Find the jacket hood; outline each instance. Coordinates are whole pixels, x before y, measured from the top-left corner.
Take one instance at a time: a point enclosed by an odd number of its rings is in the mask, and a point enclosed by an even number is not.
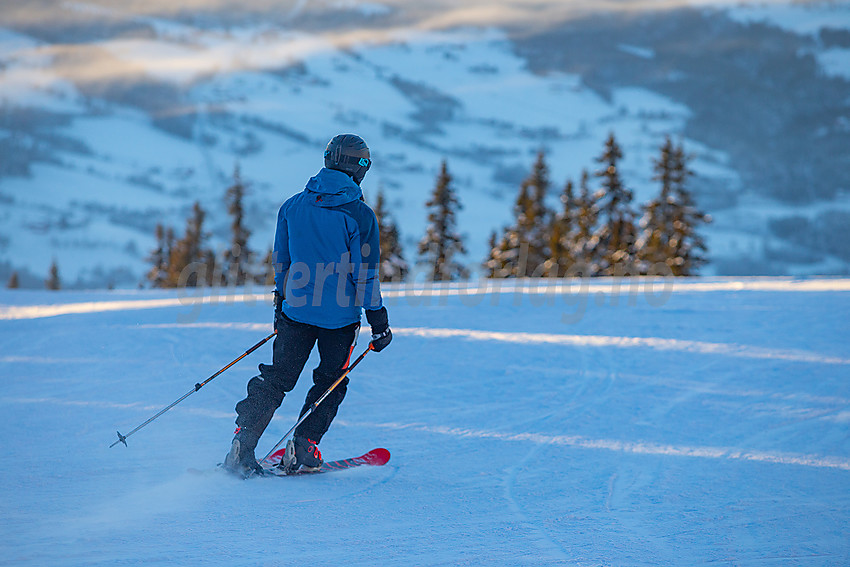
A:
[[[325,207],[334,207],[361,199],[363,194],[361,188],[347,174],[340,171],[323,168],[309,180],[304,190],[312,198],[308,201],[316,206]]]

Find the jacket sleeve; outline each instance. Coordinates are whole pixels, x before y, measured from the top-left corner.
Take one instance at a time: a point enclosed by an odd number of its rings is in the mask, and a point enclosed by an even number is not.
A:
[[[379,230],[376,217],[373,211],[364,203],[364,219],[360,226],[361,231],[360,236],[362,262],[357,274],[357,294],[358,304],[370,311],[381,309],[383,305],[380,287],[379,271],[380,267],[380,249]]]
[[[286,203],[279,210],[272,258],[275,274],[275,290],[284,298],[285,282],[286,278],[291,262],[289,247],[288,225],[286,220],[284,211]]]

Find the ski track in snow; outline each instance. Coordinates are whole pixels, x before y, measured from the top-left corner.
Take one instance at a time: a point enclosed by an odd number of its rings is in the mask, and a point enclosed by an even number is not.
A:
[[[550,296],[602,295],[609,294],[614,296],[627,295],[632,301],[639,293],[651,298],[656,295],[663,297],[675,293],[711,293],[731,291],[736,292],[809,292],[814,293],[850,291],[850,279],[809,279],[753,278],[742,280],[728,280],[720,277],[708,280],[681,278],[684,281],[647,278],[639,278],[627,282],[581,279],[559,281],[542,278],[538,280],[482,279],[476,282],[440,284],[391,284],[383,286],[383,296],[387,299],[417,299],[434,298],[447,299],[451,297],[478,298],[495,295],[513,295],[517,297],[541,295]],[[176,297],[149,299],[133,299],[109,301],[96,301],[47,305],[0,305],[0,320],[37,319],[64,315],[165,308],[244,303],[270,303],[269,293],[253,293],[249,291],[230,293],[213,293],[205,288],[196,288],[190,293],[183,289]]]
[[[632,337],[569,335],[515,332],[493,332],[462,329],[403,328],[398,330],[397,334],[434,338],[450,338],[459,337],[471,340],[495,341],[525,344],[554,344],[585,347],[648,348],[658,350],[672,350],[708,354],[719,354],[739,357],[773,359],[830,364],[850,364],[850,359],[826,356],[798,351],[786,351],[731,344],[723,344],[684,340],[647,337]]]
[[[631,442],[608,439],[596,439],[567,435],[548,435],[536,433],[507,433],[503,432],[427,425],[416,423],[390,423],[344,422],[348,425],[352,426],[394,430],[410,430],[451,437],[467,437],[479,439],[490,439],[539,445],[557,446],[638,454],[709,459],[726,459],[823,468],[833,468],[850,471],[850,459],[828,456],[785,454],[735,448],[665,445],[643,442]]]
[[[529,465],[535,454],[539,452],[542,447],[538,445],[531,448],[516,464],[505,471],[504,486],[505,498],[512,512],[518,516],[529,532],[534,533],[535,537],[527,536],[531,543],[539,549],[539,554],[545,554],[546,563],[550,562],[552,557],[565,562],[569,560],[569,556],[564,548],[551,538],[544,528],[533,520],[524,509],[514,492],[520,472]]]
[[[541,333],[480,331],[470,329],[414,328],[393,327],[393,335],[429,338],[461,338],[478,341],[494,341],[529,345],[546,344],[601,348],[613,347],[618,348],[643,348],[709,354],[716,354],[746,358],[771,359],[829,364],[850,365],[850,359],[823,355],[797,350],[768,349],[752,346],[649,337],[628,337],[581,335],[568,335]],[[270,325],[261,323],[196,323],[192,324],[169,324],[149,325],[145,328],[184,328],[235,329],[250,331],[271,331]]]
[[[596,439],[566,435],[548,435],[528,432],[512,433],[441,426],[430,426],[420,423],[407,423],[351,422],[340,418],[336,423],[353,427],[402,431],[410,430],[444,436],[499,440],[533,445],[532,452],[538,450],[539,446],[559,446],[639,454],[752,461],[826,468],[834,468],[850,471],[850,459],[826,456],[785,454],[749,450],[737,448],[664,445],[641,442],[630,442],[608,439]],[[57,398],[23,398],[5,397],[0,399],[0,403],[20,405],[52,405],[117,409],[130,409],[142,412],[154,412],[160,410],[162,406],[146,405],[139,403],[116,403],[101,401],[70,400]],[[201,408],[174,408],[173,412],[215,419],[234,420],[235,412],[213,411]],[[821,410],[821,417],[835,410]],[[527,454],[521,461],[528,461]],[[275,420],[283,419],[276,415]]]
[[[538,534],[535,544],[548,554],[566,562],[571,557],[566,549],[548,534],[544,527],[535,522],[521,504],[521,499],[516,496],[516,487],[521,472],[532,466],[534,458],[544,450],[549,444],[531,443],[524,456],[515,464],[506,470],[504,479],[505,491],[505,497],[512,511],[520,517],[525,525]],[[581,390],[576,390],[556,415],[544,417],[541,421],[545,422],[552,421],[552,417],[561,417],[571,409],[572,405],[579,396]],[[579,372],[583,372],[587,365],[586,357],[582,354]],[[562,385],[562,389],[566,390],[566,386]]]

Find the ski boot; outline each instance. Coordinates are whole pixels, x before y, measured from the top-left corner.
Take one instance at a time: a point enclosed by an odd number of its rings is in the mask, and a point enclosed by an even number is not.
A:
[[[287,441],[285,452],[283,457],[279,466],[288,474],[316,472],[320,470],[323,463],[320,451],[314,442],[304,437],[297,436]]]
[[[256,475],[260,476],[264,475],[264,471],[255,458],[254,449],[256,445],[256,441],[252,442],[244,432],[238,428],[236,434],[232,442],[231,448],[222,465],[224,470],[242,478],[246,479],[252,475]]]

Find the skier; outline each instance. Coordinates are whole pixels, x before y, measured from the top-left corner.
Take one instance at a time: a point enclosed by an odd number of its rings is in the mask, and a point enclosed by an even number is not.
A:
[[[321,361],[313,372],[313,385],[307,395],[301,415],[340,377],[347,367],[357,338],[363,308],[371,328],[371,344],[376,353],[382,350],[393,340],[386,309],[382,303],[378,275],[380,248],[376,216],[363,199],[360,183],[372,164],[369,149],[361,137],[351,134],[341,134],[331,139],[324,153],[324,168],[308,181],[306,188],[286,201],[279,210],[274,247],[275,275],[275,336],[271,365],[259,364],[260,373],[247,383],[247,398],[237,403],[236,432],[223,466],[243,478],[253,473],[264,473],[254,454],[258,441],[287,393],[293,389],[316,342]],[[317,446],[333,420],[346,393],[348,377],[295,429],[293,438],[287,441],[285,456],[281,463],[289,471],[316,471],[323,462]]]

